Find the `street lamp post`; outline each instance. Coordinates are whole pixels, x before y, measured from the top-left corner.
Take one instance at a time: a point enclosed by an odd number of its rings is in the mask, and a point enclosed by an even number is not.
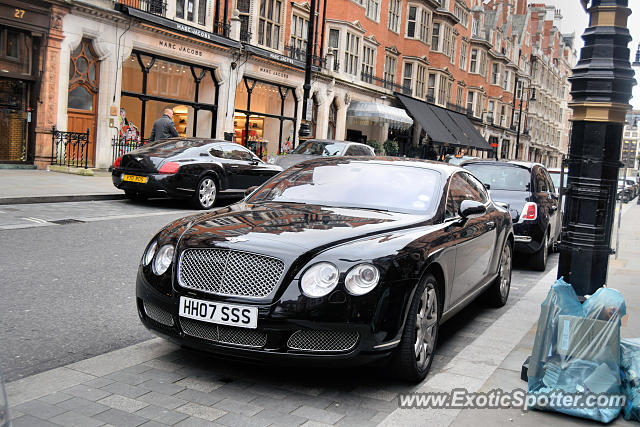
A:
[[[568,173],[567,188],[558,271],[558,277],[562,277],[573,286],[579,297],[591,294],[606,283],[615,208],[615,201],[620,160],[622,135],[626,112],[630,109],[631,88],[635,83],[633,70],[630,65],[628,44],[631,39],[627,25],[629,15],[628,0],[581,0],[590,15],[589,26],[583,34],[584,46],[581,50],[581,57],[570,78],[572,101],[569,105],[573,110],[573,120],[568,158]]]
[[[314,33],[316,6],[316,0],[310,0],[310,12],[307,36],[306,56],[305,67],[305,80],[303,88],[302,120],[299,130],[299,136],[302,138],[308,138],[311,134],[311,127],[307,118],[308,112],[308,105],[310,97],[311,83],[311,77],[313,61],[313,54],[315,41],[314,37],[315,33]]]

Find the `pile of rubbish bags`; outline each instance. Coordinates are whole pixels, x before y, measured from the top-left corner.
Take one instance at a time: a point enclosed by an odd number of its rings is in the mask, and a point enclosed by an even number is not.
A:
[[[542,305],[533,350],[528,369],[528,403],[530,408],[557,412],[607,423],[615,419],[624,407],[625,415],[639,420],[640,388],[640,340],[620,342],[620,323],[626,312],[625,302],[620,292],[607,288],[601,288],[581,304],[571,285],[560,279],[554,283]],[[628,396],[626,406],[623,399],[613,404],[609,396],[621,396],[623,392]],[[586,399],[590,396],[598,404],[590,405]],[[597,400],[600,395],[607,398]]]

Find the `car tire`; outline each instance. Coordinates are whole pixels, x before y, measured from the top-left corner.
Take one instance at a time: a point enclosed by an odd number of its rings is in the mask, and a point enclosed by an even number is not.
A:
[[[513,249],[509,242],[506,242],[501,253],[498,275],[494,281],[487,290],[485,294],[486,302],[490,305],[497,308],[504,306],[507,302],[510,290],[513,260]]]
[[[401,340],[393,356],[391,363],[396,377],[403,380],[415,383],[422,381],[426,376],[432,363],[438,334],[440,317],[442,312],[441,301],[436,280],[430,273],[419,284],[410,305]]]
[[[125,197],[128,199],[136,201],[142,201],[147,200],[148,196],[146,194],[140,193],[130,190],[125,190]]]
[[[212,208],[215,204],[217,197],[217,186],[213,177],[209,176],[204,176],[199,181],[191,200],[192,204],[194,208],[203,210]]]
[[[541,248],[536,252],[533,255],[531,263],[532,268],[537,271],[545,271],[547,263],[548,256],[549,242],[549,230],[545,234],[543,242]]]

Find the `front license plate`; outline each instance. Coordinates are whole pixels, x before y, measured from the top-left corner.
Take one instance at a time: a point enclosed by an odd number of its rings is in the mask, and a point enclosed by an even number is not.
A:
[[[180,298],[179,316],[206,322],[253,329],[257,328],[258,308],[254,307],[241,306],[209,301],[199,300],[182,296]]]
[[[130,175],[126,174],[123,176],[123,180],[126,181],[141,183],[143,183],[143,184],[147,182],[147,178],[146,176],[142,176]]]

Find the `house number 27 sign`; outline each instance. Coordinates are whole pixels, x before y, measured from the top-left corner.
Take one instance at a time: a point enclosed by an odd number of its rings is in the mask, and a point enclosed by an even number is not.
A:
[[[14,17],[20,19],[22,19],[23,18],[25,14],[25,10],[24,9],[20,9],[16,8],[15,10],[14,8]]]

